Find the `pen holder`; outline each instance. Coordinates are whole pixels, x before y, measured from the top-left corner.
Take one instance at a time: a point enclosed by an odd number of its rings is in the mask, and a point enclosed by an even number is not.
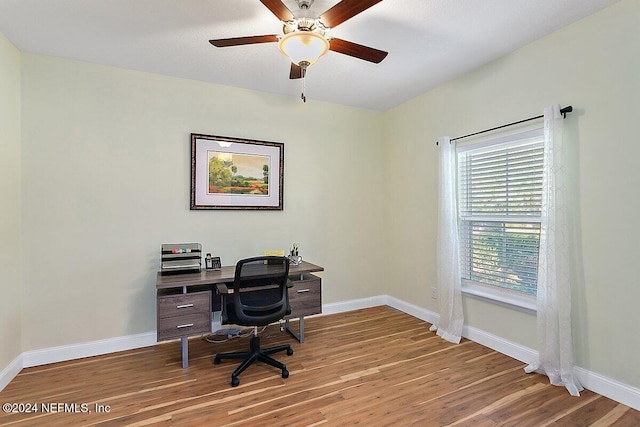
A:
[[[297,266],[298,265],[302,262],[302,256],[296,255],[289,255],[289,258],[288,256],[291,265]]]

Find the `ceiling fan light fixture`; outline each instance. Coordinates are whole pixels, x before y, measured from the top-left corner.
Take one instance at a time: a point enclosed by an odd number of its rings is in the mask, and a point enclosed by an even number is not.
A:
[[[290,58],[293,63],[297,65],[302,65],[302,63],[306,63],[310,65],[314,64],[320,56],[324,55],[329,49],[329,42],[325,37],[318,33],[310,31],[294,31],[285,35],[279,40],[278,45],[281,52]]]

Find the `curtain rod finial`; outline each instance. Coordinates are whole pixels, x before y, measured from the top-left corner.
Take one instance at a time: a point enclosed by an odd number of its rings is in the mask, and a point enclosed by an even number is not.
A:
[[[560,108],[560,112],[563,116],[563,118],[566,118],[566,115],[571,112],[573,111],[573,107],[570,105],[568,106],[561,109]]]

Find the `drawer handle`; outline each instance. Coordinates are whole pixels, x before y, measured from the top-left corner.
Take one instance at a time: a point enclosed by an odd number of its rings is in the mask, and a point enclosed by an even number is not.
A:
[[[177,309],[193,307],[195,305],[192,303],[188,304],[177,305],[176,307]]]
[[[190,324],[178,325],[177,328],[178,329],[190,327],[192,327],[195,325],[192,323],[188,323]]]
[[[303,293],[310,292],[310,289],[300,289],[302,290],[297,290],[297,293]]]

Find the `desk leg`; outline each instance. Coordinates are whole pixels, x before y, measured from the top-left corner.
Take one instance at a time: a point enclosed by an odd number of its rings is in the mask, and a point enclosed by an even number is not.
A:
[[[299,333],[297,333],[293,330],[292,330],[290,326],[289,319],[285,319],[285,327],[288,332],[297,340],[301,343],[305,342],[304,341],[304,316],[303,316],[299,318]]]
[[[188,337],[181,337],[181,341],[180,346],[181,344],[182,362],[182,368],[187,368],[188,366]]]

